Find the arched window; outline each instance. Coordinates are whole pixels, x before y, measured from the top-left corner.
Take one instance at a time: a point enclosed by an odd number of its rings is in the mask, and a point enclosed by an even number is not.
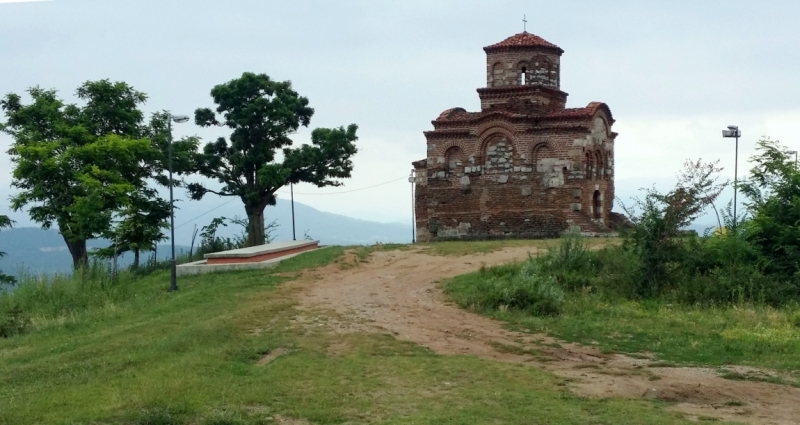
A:
[[[492,86],[497,87],[503,85],[503,64],[499,62],[493,65],[492,72],[492,82],[493,80]]]
[[[585,178],[588,180],[592,180],[594,171],[593,166],[593,156],[591,152],[587,152],[586,154],[585,167]]]
[[[596,174],[595,179],[599,180],[603,179],[604,169],[603,158],[601,152],[597,151],[595,155],[596,155]]]
[[[453,146],[448,149],[445,153],[445,162],[448,170],[452,172],[459,170],[462,166],[463,157],[461,149],[457,146]]]
[[[526,67],[522,67],[520,71],[520,85],[526,85],[527,83],[527,69]]]
[[[593,215],[595,219],[599,219],[602,218],[602,204],[601,195],[599,191],[595,191],[594,193],[593,200]]]

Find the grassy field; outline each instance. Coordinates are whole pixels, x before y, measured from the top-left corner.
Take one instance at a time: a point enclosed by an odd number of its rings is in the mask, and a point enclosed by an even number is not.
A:
[[[661,300],[635,301],[584,292],[566,292],[562,310],[557,316],[535,315],[520,310],[483,308],[474,302],[482,295],[477,293],[486,271],[457,277],[444,283],[445,291],[461,306],[506,322],[514,329],[537,333],[547,333],[566,341],[597,345],[605,351],[653,355],[664,364],[675,363],[690,365],[743,365],[774,369],[793,374],[800,370],[800,310],[796,305],[778,309],[752,304],[745,304],[722,307],[701,307],[667,303]],[[787,383],[798,385],[800,381],[791,378]],[[731,374],[731,378],[748,378]],[[516,265],[504,268],[520,268]]]
[[[131,283],[133,295],[61,316],[44,314],[34,317],[35,329],[25,335],[0,340],[0,424],[134,424],[138,425],[311,423],[318,424],[528,424],[666,424],[689,423],[657,402],[614,399],[588,400],[569,395],[562,380],[535,368],[493,362],[466,356],[445,357],[386,335],[370,334],[339,335],[329,332],[326,322],[335,315],[324,311],[299,313],[293,306],[291,281],[300,270],[338,261],[344,249],[333,247],[298,256],[273,270],[209,275],[181,279],[179,293],[167,294],[168,273],[159,273]],[[263,363],[279,352],[285,354]],[[303,420],[289,423],[286,418]]]

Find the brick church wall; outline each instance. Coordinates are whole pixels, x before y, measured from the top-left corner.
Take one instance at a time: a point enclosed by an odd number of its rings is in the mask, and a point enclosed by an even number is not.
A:
[[[613,120],[606,105],[595,102],[584,108],[565,109],[567,94],[559,90],[560,59],[551,46],[544,49],[536,46],[513,50],[487,51],[487,89],[479,89],[482,108],[481,113],[470,113],[458,108],[445,111],[433,122],[434,130],[426,132],[428,156],[425,160],[414,163],[416,180],[415,207],[418,241],[430,240],[555,237],[570,229],[593,232],[608,231],[607,225],[614,199],[614,176],[613,147],[616,134],[611,131]],[[525,33],[517,35],[515,43],[542,42]],[[520,75],[523,68],[527,74],[524,81]]]

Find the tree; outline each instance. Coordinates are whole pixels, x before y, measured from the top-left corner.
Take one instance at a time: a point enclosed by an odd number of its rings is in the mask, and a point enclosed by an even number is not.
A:
[[[124,83],[103,80],[83,83],[75,92],[84,105],[66,104],[58,97],[56,91],[35,87],[27,90],[33,102],[25,106],[20,95],[8,94],[0,103],[7,120],[0,128],[15,139],[9,152],[14,165],[12,186],[20,190],[12,199],[12,208],[17,211],[27,206],[32,219],[47,229],[56,223],[73,258],[73,265],[77,268],[85,266],[88,260],[86,240],[110,234],[113,217],[124,207],[130,207],[134,198],[146,185],[145,180],[160,168],[163,152],[157,144],[146,138],[147,132],[143,122],[144,115],[139,108],[146,100],[146,95]]]
[[[13,221],[9,219],[9,217],[0,214],[0,229],[5,228],[11,228],[13,224]],[[15,280],[13,277],[3,274],[1,269],[0,272],[0,284],[14,284]],[[0,251],[0,258],[6,256],[5,252]]]
[[[353,167],[351,157],[358,151],[355,146],[357,125],[332,129],[318,128],[312,131],[311,142],[294,149],[289,135],[297,131],[301,125],[307,127],[314,112],[308,105],[308,100],[293,90],[290,82],[275,82],[265,74],[244,73],[241,77],[214,87],[211,91],[211,96],[217,105],[216,112],[206,108],[196,109],[195,120],[198,125],[206,127],[213,125],[226,126],[232,130],[229,141],[222,137],[204,147],[203,160],[198,168],[201,175],[216,180],[224,186],[219,190],[213,190],[198,183],[190,184],[189,189],[193,199],[200,199],[208,192],[223,196],[237,196],[243,201],[248,220],[247,246],[262,245],[265,238],[264,209],[276,203],[275,192],[289,183],[308,182],[320,187],[342,185],[337,179],[349,178]],[[217,114],[223,118],[218,121]]]
[[[109,230],[104,236],[115,243],[111,246],[94,251],[93,255],[102,258],[113,259],[126,252],[133,252],[134,256],[133,269],[138,269],[141,251],[154,251],[157,243],[167,239],[163,231],[167,228],[170,215],[169,203],[159,197],[157,191],[147,184],[147,180],[153,180],[161,186],[168,187],[170,183],[168,173],[168,151],[169,145],[168,124],[171,114],[165,111],[153,115],[149,124],[143,128],[143,133],[151,142],[160,155],[149,163],[143,163],[139,175],[131,180],[138,183],[135,193],[131,196],[130,203],[119,212],[117,225]],[[173,187],[181,187],[184,183],[175,176],[190,174],[194,170],[199,142],[196,137],[188,137],[173,142],[173,170],[174,174],[172,183]]]
[[[741,190],[748,197],[747,208],[752,218],[747,224],[748,239],[758,246],[764,256],[770,260],[766,272],[796,278],[800,272],[800,174],[793,158],[787,156],[785,147],[778,142],[766,138],[759,140],[756,154],[749,159],[754,165],[747,181],[740,183]]]
[[[142,251],[153,251],[157,243],[167,239],[163,230],[169,227],[167,221],[170,216],[169,203],[159,198],[155,190],[148,188],[139,193],[134,194],[131,198],[130,204],[122,209],[119,213],[119,223],[104,236],[114,242],[111,246],[93,251],[92,255],[101,258],[114,259],[126,252],[133,252],[134,258],[131,268],[137,270],[140,264],[140,256]]]
[[[722,169],[718,166],[718,162],[707,163],[700,160],[686,162],[675,187],[664,195],[652,188],[645,191],[644,199],[635,199],[633,205],[622,206],[634,226],[626,233],[626,244],[634,249],[641,262],[641,268],[636,288],[639,296],[654,297],[670,279],[670,267],[684,259],[685,245],[681,241],[682,230],[703,214],[706,208],[713,204],[727,185],[727,181],[721,183],[717,180]]]

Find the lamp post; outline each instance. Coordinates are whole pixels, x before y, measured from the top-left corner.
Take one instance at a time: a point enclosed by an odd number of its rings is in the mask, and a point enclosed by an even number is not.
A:
[[[416,234],[415,231],[415,205],[414,188],[415,178],[414,176],[415,170],[412,169],[410,174],[409,181],[411,184],[411,196],[412,204],[411,202],[412,210],[412,244],[416,242],[415,239]]]
[[[189,121],[189,117],[184,115],[175,116],[170,114],[168,121],[168,152],[169,174],[170,208],[170,220],[171,242],[171,261],[170,265],[171,269],[171,278],[169,292],[174,292],[178,290],[177,283],[176,267],[175,248],[175,238],[173,186],[173,159],[172,136],[172,122],[179,123],[185,123]]]
[[[795,156],[795,167],[797,170],[798,162],[798,151],[796,150],[789,150],[791,151],[786,151],[786,154],[790,155],[794,154]]]
[[[294,202],[293,199],[293,183],[290,183],[291,204],[292,221],[293,239],[295,241],[296,241],[295,222]]]
[[[736,231],[737,223],[738,219],[737,212],[738,173],[738,141],[741,136],[741,132],[738,128],[738,126],[730,125],[726,130],[722,130],[723,138],[735,138],[736,142],[735,149],[735,166],[734,189],[733,218],[733,226],[734,234]]]

